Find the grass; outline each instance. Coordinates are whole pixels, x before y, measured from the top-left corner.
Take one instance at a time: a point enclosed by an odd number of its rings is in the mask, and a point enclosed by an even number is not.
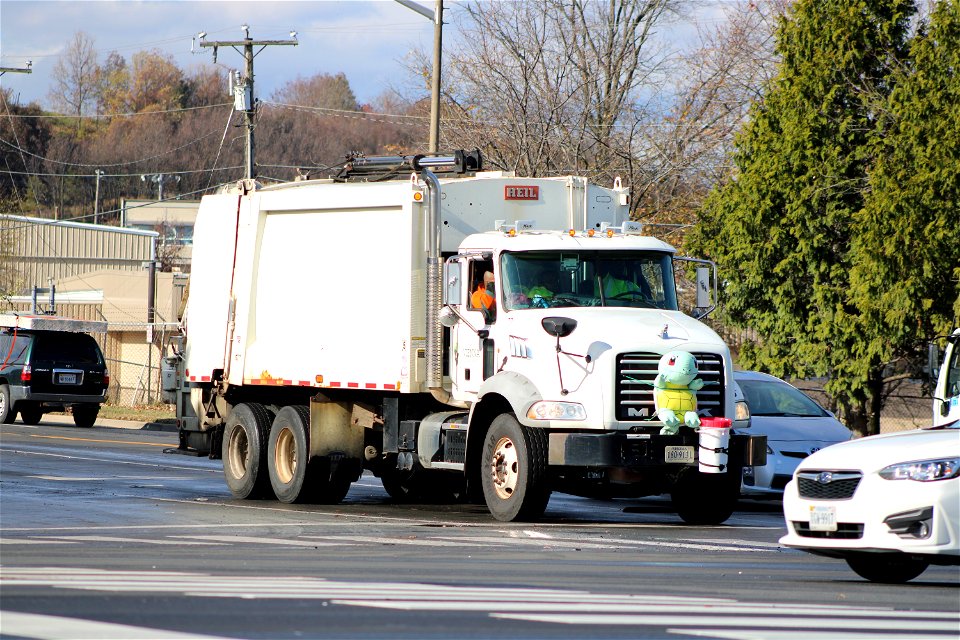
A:
[[[175,419],[175,410],[173,406],[164,404],[145,406],[136,406],[132,407],[108,404],[103,404],[98,415],[102,418],[111,419],[142,421],[146,422],[155,421],[161,419]]]

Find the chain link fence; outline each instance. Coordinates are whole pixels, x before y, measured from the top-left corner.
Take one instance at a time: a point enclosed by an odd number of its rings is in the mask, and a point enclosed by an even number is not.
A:
[[[178,333],[178,325],[174,323],[115,323],[110,325],[106,338],[101,344],[111,377],[107,400],[111,404],[130,407],[155,405],[161,403],[161,362],[166,353],[166,346],[170,336]]]

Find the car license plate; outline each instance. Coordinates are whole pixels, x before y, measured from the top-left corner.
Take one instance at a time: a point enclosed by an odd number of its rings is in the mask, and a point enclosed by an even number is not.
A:
[[[57,380],[58,384],[69,384],[73,385],[77,384],[77,373],[59,373]]]
[[[810,506],[810,531],[837,531],[836,509],[832,506]]]
[[[690,464],[694,462],[694,447],[690,446],[665,446],[665,463],[673,463]]]

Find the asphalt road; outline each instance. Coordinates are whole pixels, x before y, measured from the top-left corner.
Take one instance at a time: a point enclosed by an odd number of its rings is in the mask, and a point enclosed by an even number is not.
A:
[[[783,516],[777,504],[747,502],[724,526],[685,527],[663,499],[600,502],[555,494],[542,523],[507,524],[494,521],[482,507],[467,505],[396,505],[374,477],[364,475],[340,506],[285,505],[272,501],[236,501],[224,487],[219,461],[164,453],[177,442],[175,433],[113,428],[123,423],[78,430],[66,419],[47,417],[38,428],[18,424],[0,426],[0,637],[56,639],[249,638],[719,638],[792,640],[957,638],[960,633],[960,569],[935,567],[905,586],[878,585],[861,580],[843,563],[779,547]]]

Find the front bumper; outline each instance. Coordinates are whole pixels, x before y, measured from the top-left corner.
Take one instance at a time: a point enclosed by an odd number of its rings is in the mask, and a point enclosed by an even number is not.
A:
[[[799,496],[797,479],[790,482],[784,492],[783,509],[788,533],[779,540],[782,545],[817,553],[841,557],[847,552],[900,552],[919,555],[942,555],[949,564],[960,563],[960,478],[929,482],[919,482],[907,480],[885,480],[875,473],[864,475],[850,499],[836,500],[812,499]],[[834,507],[838,530],[829,532],[811,530],[811,513],[817,508]]]
[[[615,432],[594,433],[578,432],[550,432],[548,464],[552,466],[622,468],[637,470],[651,467],[674,466],[697,466],[699,457],[699,435],[691,429],[681,429],[680,433],[671,436],[643,433]],[[766,436],[730,434],[728,465],[738,470],[743,466],[762,465],[766,463]],[[668,446],[692,447],[694,451],[693,461],[688,463],[675,463],[666,461],[666,450]]]

